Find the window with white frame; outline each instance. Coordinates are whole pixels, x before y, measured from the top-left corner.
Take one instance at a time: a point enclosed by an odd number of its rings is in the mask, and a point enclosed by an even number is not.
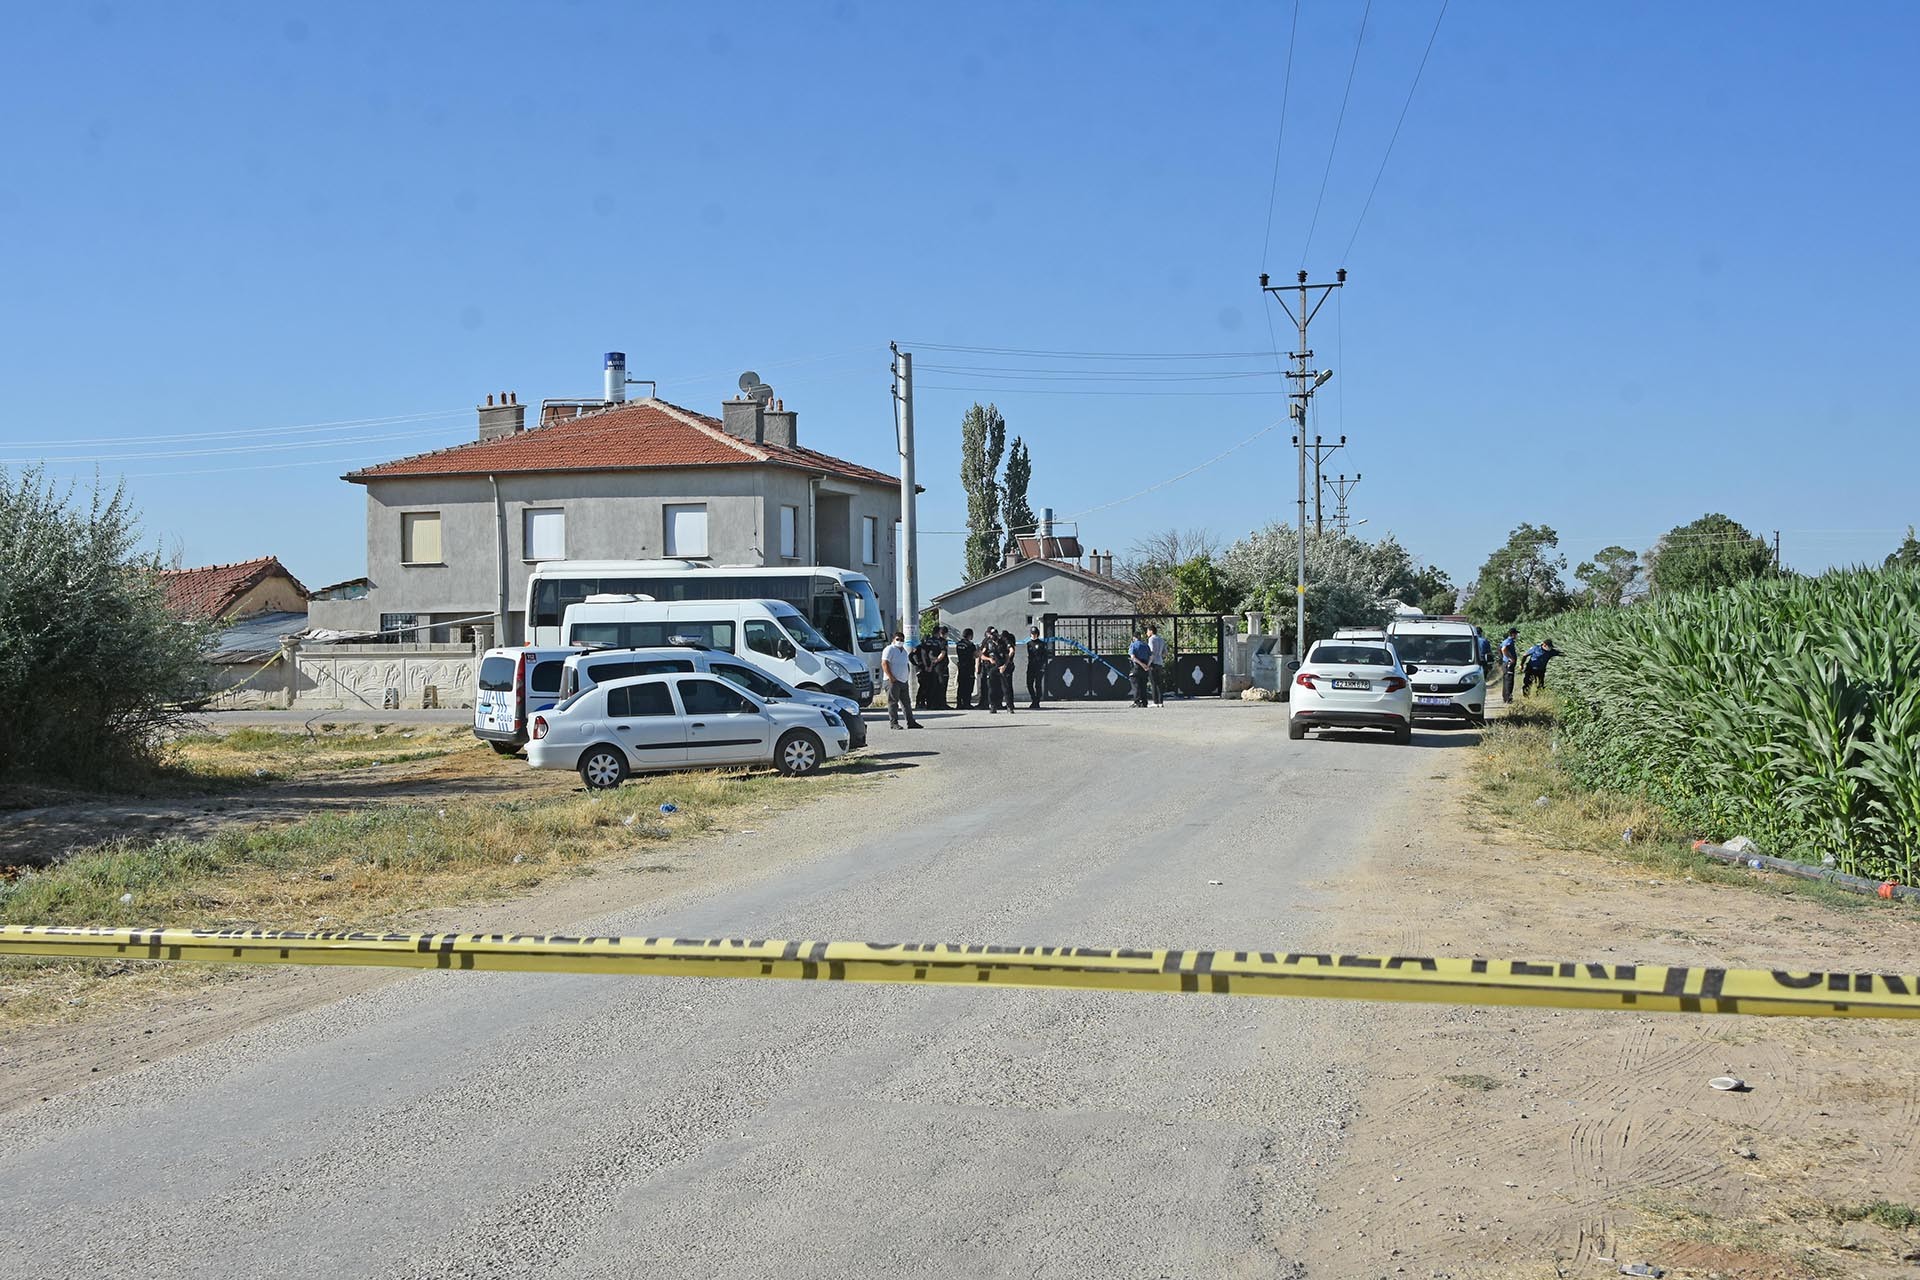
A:
[[[670,558],[704,558],[709,555],[708,532],[708,513],[706,504],[669,504],[664,507],[664,535],[665,555]]]
[[[439,511],[402,512],[401,519],[401,560],[405,565],[438,565],[444,563],[442,556],[441,518]]]
[[[879,545],[878,538],[878,518],[873,516],[862,517],[862,563],[868,565],[875,565],[879,563],[878,556]]]
[[[784,558],[797,558],[797,536],[798,506],[781,506],[779,510],[778,543],[780,556]]]
[[[1033,583],[1028,590],[1028,602],[1032,604],[1046,604],[1045,586],[1040,583]]]
[[[529,561],[565,559],[565,511],[559,508],[530,508],[523,511],[523,559]]]

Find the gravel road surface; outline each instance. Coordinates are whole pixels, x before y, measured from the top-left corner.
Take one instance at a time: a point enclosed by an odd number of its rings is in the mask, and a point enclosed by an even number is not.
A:
[[[1292,1276],[1304,1273],[1279,1242],[1315,1211],[1314,1191],[1362,1085],[1375,1009],[1338,1003],[708,981],[430,973],[382,986],[68,1092],[13,1114],[0,1137],[0,1276],[254,1276],[289,1273],[416,1276],[955,1276]],[[730,838],[765,850],[757,871],[634,911],[612,902],[580,932],[1314,950],[1338,939],[1325,885],[1358,864],[1389,821],[1394,796],[1477,735],[1422,731],[1410,748],[1365,735],[1289,744],[1282,707],[1207,701],[1145,711],[1102,705],[1013,716],[930,715],[924,733],[874,729],[875,750],[899,772],[857,805],[817,804]]]

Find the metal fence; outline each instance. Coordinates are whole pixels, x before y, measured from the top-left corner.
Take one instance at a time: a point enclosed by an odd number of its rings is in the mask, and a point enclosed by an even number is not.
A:
[[[1149,625],[1155,625],[1166,642],[1165,691],[1171,695],[1191,697],[1219,696],[1222,691],[1225,634],[1222,619],[1216,615],[1166,614],[1047,615],[1044,632],[1053,644],[1045,678],[1046,695],[1055,701],[1130,698],[1128,644]]]

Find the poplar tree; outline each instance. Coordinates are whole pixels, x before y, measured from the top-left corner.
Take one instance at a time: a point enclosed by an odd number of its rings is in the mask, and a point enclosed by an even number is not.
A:
[[[960,477],[967,502],[968,534],[965,553],[965,582],[973,582],[999,569],[1001,561],[999,472],[1006,439],[1005,422],[996,406],[975,404],[967,411],[962,424]]]

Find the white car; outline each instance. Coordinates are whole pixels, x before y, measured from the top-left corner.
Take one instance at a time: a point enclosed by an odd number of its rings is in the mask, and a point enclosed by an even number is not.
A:
[[[1473,624],[1463,618],[1425,618],[1396,620],[1389,629],[1388,640],[1399,658],[1418,674],[1413,683],[1414,714],[1417,719],[1447,719],[1477,727],[1485,724],[1486,674],[1481,662],[1483,638]]]
[[[564,698],[606,682],[636,676],[699,672],[717,674],[767,702],[789,701],[807,703],[837,712],[848,730],[850,746],[857,750],[867,745],[866,725],[858,701],[822,692],[795,689],[758,666],[729,653],[713,651],[697,645],[625,649],[600,649],[576,652],[566,659],[559,694]]]
[[[1403,668],[1391,645],[1380,641],[1334,639],[1315,642],[1293,680],[1289,702],[1289,738],[1302,740],[1309,729],[1323,727],[1387,729],[1398,743],[1410,742],[1414,707],[1409,678],[1418,668]]]
[[[692,766],[772,764],[791,777],[808,774],[848,750],[848,731],[838,713],[808,704],[767,702],[716,676],[698,673],[617,680],[580,693],[533,719],[527,759],[535,768],[577,770],[590,790],[616,788],[630,773],[682,769]]]

